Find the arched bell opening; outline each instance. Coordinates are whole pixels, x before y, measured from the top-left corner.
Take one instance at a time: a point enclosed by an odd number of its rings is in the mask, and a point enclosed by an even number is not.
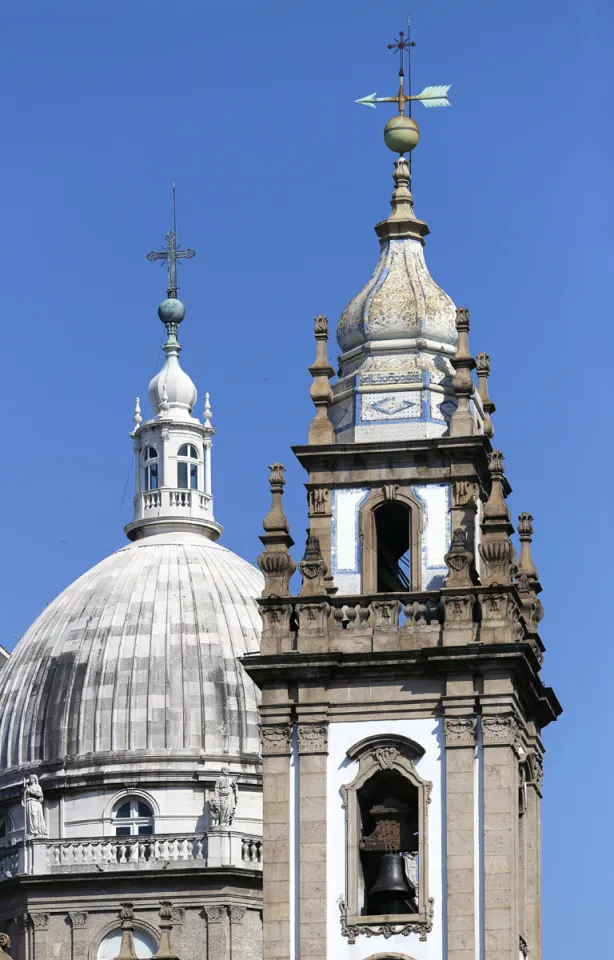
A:
[[[381,504],[374,512],[376,544],[376,590],[380,593],[407,591],[411,589],[411,511],[407,505],[399,501],[392,501]]]
[[[419,913],[419,862],[420,796],[418,787],[397,770],[383,770],[371,777],[357,792],[360,821],[360,850],[362,915],[406,915]]]

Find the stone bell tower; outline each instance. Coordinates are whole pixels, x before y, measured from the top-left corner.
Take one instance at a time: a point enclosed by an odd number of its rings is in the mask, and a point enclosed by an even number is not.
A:
[[[261,653],[244,657],[243,664],[262,692],[261,719],[264,786],[264,960],[368,960],[537,960],[541,959],[540,810],[544,727],[561,713],[556,696],[542,681],[541,588],[531,556],[532,517],[523,512],[519,519],[520,554],[514,549],[502,453],[492,448],[494,406],[488,392],[489,357],[469,352],[469,310],[456,307],[430,276],[422,252],[429,227],[415,216],[407,161],[403,155],[395,161],[392,213],[375,227],[381,252],[373,277],[346,308],[338,324],[339,374],[335,384],[327,356],[328,323],[323,316],[315,320],[316,355],[311,393],[316,409],[307,444],[293,449],[308,475],[309,531],[296,592],[289,584],[296,565],[288,552],[292,542],[282,506],[284,467],[271,466],[272,507],[264,523],[262,567],[266,583],[260,603],[263,625]],[[386,142],[399,154],[417,144],[417,124],[406,115],[402,78],[398,114],[386,127]]]

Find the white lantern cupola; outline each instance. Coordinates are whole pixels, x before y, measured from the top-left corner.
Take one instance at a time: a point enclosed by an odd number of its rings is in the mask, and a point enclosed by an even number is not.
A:
[[[167,236],[167,258],[169,262],[169,296],[160,305],[158,313],[167,330],[167,338],[163,348],[165,359],[164,365],[149,384],[148,395],[152,410],[152,418],[144,420],[138,398],[134,417],[135,481],[134,518],[124,529],[131,540],[180,531],[196,532],[216,541],[223,528],[214,520],[211,474],[211,457],[212,437],[216,433],[211,421],[211,410],[207,393],[203,423],[192,414],[198,394],[193,381],[181,367],[179,360],[181,345],[178,340],[178,327],[185,317],[185,306],[176,298],[175,266],[174,259],[183,252],[176,250],[174,233]]]

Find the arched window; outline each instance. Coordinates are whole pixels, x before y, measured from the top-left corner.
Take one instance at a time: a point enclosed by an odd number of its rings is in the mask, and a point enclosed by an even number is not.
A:
[[[151,958],[157,952],[158,946],[153,936],[145,931],[136,928],[133,933],[134,944],[137,958]],[[121,929],[117,929],[108,934],[100,945],[97,956],[97,960],[114,960],[118,955],[120,951],[122,937],[122,933]]]
[[[145,801],[137,797],[130,797],[121,801],[114,814],[114,831],[116,836],[150,835],[154,833],[154,815],[151,806]]]
[[[410,530],[411,514],[407,505],[397,500],[382,503],[375,511],[375,527],[377,550],[377,592],[399,592],[411,589],[411,577]]]
[[[159,483],[159,469],[158,454],[156,450],[152,445],[145,448],[143,455],[144,471],[144,481],[143,486],[146,491],[158,489]]]
[[[178,457],[183,459],[178,459],[177,470],[177,486],[181,489],[198,489],[198,473],[199,455],[196,446],[192,444],[183,444],[178,451]]]

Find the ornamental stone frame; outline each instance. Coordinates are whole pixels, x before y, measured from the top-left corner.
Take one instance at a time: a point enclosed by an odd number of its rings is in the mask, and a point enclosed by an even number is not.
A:
[[[397,502],[408,508],[409,514],[408,518],[410,539],[410,591],[418,591],[422,589],[421,581],[422,575],[421,549],[423,530],[423,514],[422,507],[409,488],[400,489],[398,484],[389,484],[373,491],[360,508],[360,532],[362,543],[362,559],[361,563],[362,579],[361,594],[377,594],[377,539],[375,519],[375,512],[383,503]]]
[[[381,934],[386,938],[394,934],[408,935],[417,932],[423,941],[432,929],[434,912],[434,900],[428,896],[428,808],[433,784],[422,779],[414,765],[424,754],[424,748],[407,737],[393,734],[381,734],[361,740],[347,751],[347,758],[358,762],[359,766],[354,780],[340,789],[346,818],[346,895],[339,900],[342,934],[353,944],[358,935],[364,934],[368,937]],[[361,915],[359,900],[359,869],[360,818],[357,792],[378,772],[392,770],[402,775],[418,792],[418,861],[420,865],[418,883],[418,913],[403,915]]]

